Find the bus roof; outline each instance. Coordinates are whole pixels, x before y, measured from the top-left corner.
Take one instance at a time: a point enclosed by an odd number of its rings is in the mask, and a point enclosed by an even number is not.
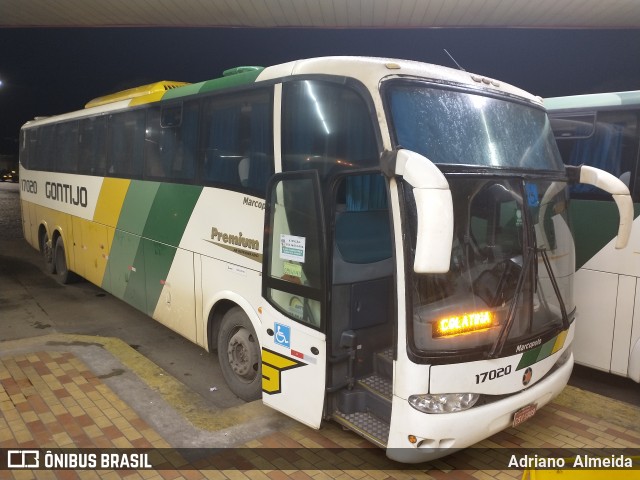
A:
[[[201,93],[253,83],[264,69],[263,67],[253,66],[243,66],[225,70],[222,77],[189,85],[176,89],[168,91],[162,98],[162,100],[168,100],[194,94]]]
[[[623,92],[616,92],[557,97],[548,98],[544,99],[544,106],[549,110],[591,109],[596,109],[609,107],[628,106],[635,106],[640,105],[640,91],[627,91]]]
[[[475,87],[479,86],[519,97],[536,104],[541,105],[541,99],[521,89],[500,81],[462,70],[431,64],[416,61],[386,58],[346,56],[330,56],[298,60],[265,68],[256,81],[269,80],[295,75],[308,75],[321,74],[338,75],[355,78],[373,90],[377,89],[381,79],[385,77],[396,76],[420,77],[429,80],[449,82]]]
[[[295,75],[333,75],[351,77],[363,83],[372,90],[376,90],[384,77],[414,77],[441,82],[445,81],[460,85],[465,85],[493,90],[515,96],[535,104],[541,105],[541,99],[509,84],[461,70],[430,64],[413,61],[384,58],[335,56],[304,59],[264,68],[255,66],[237,67],[224,71],[222,77],[197,83],[175,82],[163,81],[126,90],[94,99],[87,103],[84,110],[76,111],[27,122],[24,127],[29,127],[118,110],[148,103],[170,100],[197,94],[282,78]]]
[[[132,100],[132,104],[139,103],[146,103],[158,100],[169,90],[189,84],[184,82],[158,81],[152,84],[137,87],[93,99],[86,104],[84,108],[90,108],[108,104],[123,100]]]

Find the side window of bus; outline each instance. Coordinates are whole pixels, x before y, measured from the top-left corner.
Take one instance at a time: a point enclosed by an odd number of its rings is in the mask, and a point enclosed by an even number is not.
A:
[[[203,104],[200,147],[201,179],[204,184],[219,185],[265,197],[267,179],[273,174],[272,103],[270,90],[226,96],[215,96],[205,100]]]
[[[392,254],[391,232],[388,208],[386,186],[384,179],[380,174],[346,176],[340,183],[336,193],[335,236],[338,257],[348,264],[345,268],[353,269],[353,264],[368,264],[378,262],[390,258]]]
[[[105,116],[87,118],[80,121],[79,130],[79,152],[78,173],[83,174],[101,176],[105,174],[106,160],[106,149],[107,125]]]
[[[29,168],[29,157],[30,147],[29,140],[31,133],[35,130],[29,130],[21,129],[19,135],[19,161],[21,165],[25,168]]]
[[[38,129],[34,128],[21,131],[20,156],[20,161],[23,166],[28,169],[35,168],[36,160],[37,138]]]
[[[596,114],[566,115],[551,114],[552,126],[564,163],[570,165],[590,165],[607,171],[626,183],[633,195],[635,202],[640,198],[639,172],[637,168],[639,131],[638,112],[626,111],[617,112],[597,112]],[[594,187],[586,185],[575,185],[571,187],[572,197],[611,200],[611,196]]]
[[[30,158],[31,162],[30,169],[50,171],[53,167],[53,156],[51,153],[50,147],[54,145],[55,133],[55,124],[50,124],[39,127],[36,132],[37,138],[36,142],[35,155],[32,154]]]
[[[55,171],[67,173],[76,173],[78,166],[78,121],[72,121],[57,124],[55,130],[55,147],[53,154],[55,165]]]
[[[376,137],[371,115],[364,99],[354,90],[346,86],[325,81],[305,80],[304,81],[288,82],[283,85],[282,139],[283,163],[283,171],[291,171],[303,169],[317,169],[322,178],[337,169],[353,167],[374,166],[378,163],[378,151]]]
[[[192,181],[194,177],[194,168],[197,134],[198,103],[191,102],[184,105],[179,104],[168,107],[149,109],[147,113],[145,136],[145,178],[162,179],[186,181]]]
[[[145,119],[145,109],[140,109],[132,111],[118,113],[110,116],[109,125],[109,135],[107,155],[107,175],[117,177],[140,178],[142,174],[143,158]]]

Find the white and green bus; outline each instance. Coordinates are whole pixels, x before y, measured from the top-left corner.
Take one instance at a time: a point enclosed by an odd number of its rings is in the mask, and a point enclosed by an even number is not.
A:
[[[21,129],[21,203],[26,241],[42,252],[46,267],[64,283],[79,274],[216,355],[231,390],[244,400],[258,400],[316,429],[323,419],[332,419],[386,449],[388,457],[409,463],[427,460],[473,444],[509,426],[523,422],[562,391],[573,367],[572,346],[576,321],[573,295],[574,247],[567,213],[569,181],[593,183],[621,197],[621,245],[631,217],[628,189],[614,177],[591,167],[564,168],[541,99],[496,80],[434,65],[387,59],[332,57],[296,61],[266,68],[238,67],[221,78],[190,85],[164,82],[95,99],[84,110],[29,122]]]
[[[574,354],[577,363],[640,381],[640,253],[640,237],[638,233],[640,209],[640,91],[630,91],[551,98],[544,100],[564,163],[568,165],[590,165],[606,171],[622,180],[631,192],[635,210],[634,232],[630,240],[632,248],[619,250],[614,248],[617,234],[617,208],[607,193],[588,185],[575,185],[570,188],[571,204],[570,215],[574,229],[576,248],[576,299],[579,321],[574,342]]]

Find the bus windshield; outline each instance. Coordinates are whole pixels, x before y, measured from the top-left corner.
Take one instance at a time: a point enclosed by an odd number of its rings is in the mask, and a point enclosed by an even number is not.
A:
[[[567,201],[564,183],[513,178],[490,178],[466,174],[448,178],[454,204],[454,235],[450,270],[444,274],[411,274],[413,306],[409,330],[413,346],[419,355],[434,356],[451,361],[455,355],[462,360],[461,354],[496,355],[511,353],[518,344],[534,341],[546,335],[557,334],[559,329],[568,327],[567,312],[573,312],[572,283],[575,264],[573,242],[566,210]],[[404,181],[405,201],[412,245],[415,250],[417,222],[412,188]],[[501,348],[495,350],[500,338]]]
[[[419,153],[436,164],[470,165],[503,168],[515,168],[560,171],[564,172],[564,166],[558,152],[547,115],[542,109],[504,98],[489,97],[474,92],[443,89],[417,81],[391,80],[384,86],[396,145]]]
[[[450,268],[446,274],[417,274],[411,270],[412,312],[408,317],[410,345],[416,355],[447,362],[509,355],[568,328],[573,309],[572,286],[575,263],[574,245],[568,218],[564,168],[545,112],[540,108],[505,97],[486,96],[466,90],[447,89],[418,81],[391,80],[383,87],[397,148],[406,148],[422,155],[443,168],[451,190],[454,213],[454,233]],[[410,246],[415,253],[417,222],[412,187],[403,180]]]

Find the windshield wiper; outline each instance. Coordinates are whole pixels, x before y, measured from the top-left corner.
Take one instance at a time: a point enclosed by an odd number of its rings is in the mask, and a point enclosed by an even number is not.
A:
[[[541,254],[546,269],[554,291],[559,303],[564,329],[568,329],[570,325],[564,302],[554,273],[547,255],[546,249],[542,248],[531,248],[523,262],[523,267],[515,290],[513,299],[510,306],[506,321],[500,331],[497,338],[488,354],[488,358],[496,358],[500,356],[506,340],[514,322],[517,303],[528,273],[533,261],[537,259],[537,253]]]
[[[497,337],[488,354],[488,358],[495,358],[499,357],[501,353],[509,333],[514,322],[517,303],[533,260],[535,258],[534,249],[529,249],[527,256],[524,258],[522,268],[510,306],[506,321],[502,327]]]
[[[539,249],[536,251],[540,252],[543,259],[543,262],[548,273],[553,289],[558,300],[562,318],[563,324],[563,329],[568,329],[570,325],[569,319],[566,311],[566,307],[563,299],[554,273],[553,272],[546,250],[547,249]]]

